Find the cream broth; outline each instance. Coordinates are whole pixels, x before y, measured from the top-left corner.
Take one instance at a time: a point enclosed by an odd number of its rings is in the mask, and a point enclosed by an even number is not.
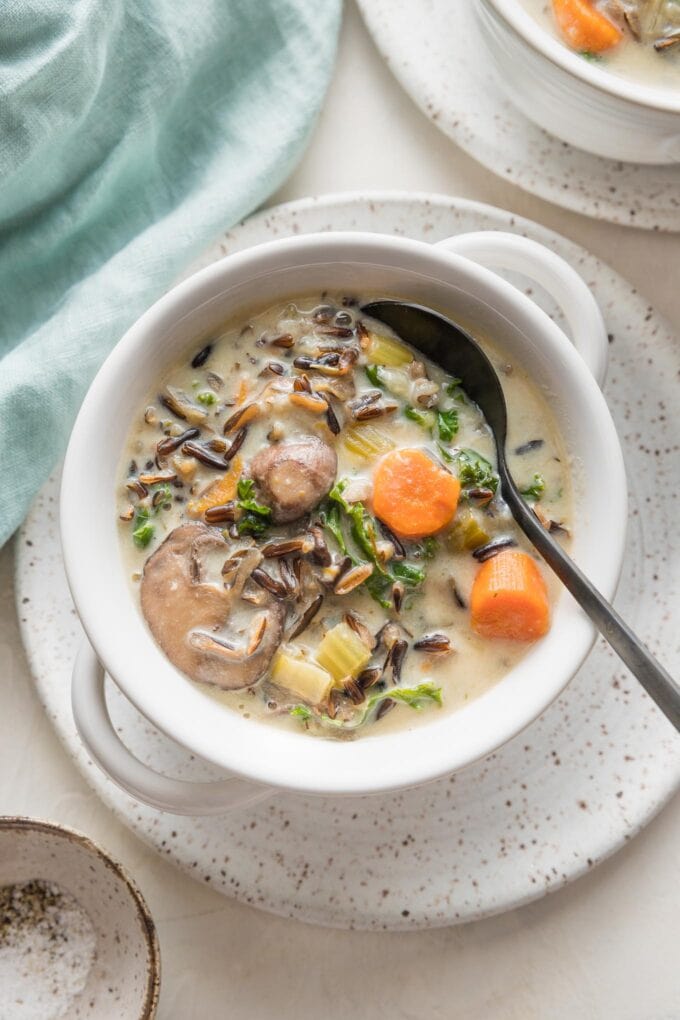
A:
[[[613,19],[623,32],[619,44],[596,55],[587,51],[582,52],[583,59],[594,60],[602,67],[622,77],[650,86],[680,90],[680,5],[667,1],[668,22],[662,18],[656,35],[651,26],[640,40],[636,39],[624,18],[613,13]],[[550,0],[519,0],[523,7],[552,35],[564,42],[558,27]],[[602,0],[593,5],[606,14],[626,8],[634,12],[650,6],[649,0],[642,0],[638,4],[633,0],[627,0],[623,6],[611,0]],[[662,41],[662,25],[668,26],[663,39],[678,39],[672,44]],[[654,40],[661,49],[655,49]]]
[[[471,626],[470,597],[481,564],[477,557],[498,542],[532,553],[485,473],[495,462],[490,431],[477,407],[465,397],[464,389],[381,325],[363,317],[355,301],[326,295],[298,299],[226,325],[218,334],[192,345],[185,359],[166,372],[133,422],[121,465],[117,500],[122,554],[135,600],[169,548],[178,527],[189,523],[215,536],[200,554],[201,581],[221,593],[234,582],[234,554],[255,550],[256,566],[230,609],[229,627],[216,627],[211,614],[204,630],[231,646],[255,645],[267,603],[278,614],[254,654],[273,638],[276,648],[261,676],[242,690],[221,690],[211,673],[200,688],[243,715],[329,737],[349,737],[425,723],[441,697],[443,710],[454,711],[498,682],[528,651],[530,641],[482,637]],[[519,365],[510,365],[493,344],[482,341],[500,375],[508,404],[510,469],[546,526],[567,542],[571,512],[570,465],[545,402]],[[454,518],[432,537],[407,538],[374,521],[373,504],[375,467],[396,450],[425,451],[441,475],[461,475],[462,489]],[[253,504],[265,512],[271,492],[255,469],[265,453],[290,448],[311,438],[338,457],[319,502],[297,518],[277,523],[246,508]],[[291,660],[300,674],[311,663],[310,690],[318,690],[329,662],[339,675],[333,655],[343,656],[348,641],[366,660],[345,678],[338,675],[320,702],[282,684]],[[142,608],[156,638],[174,663],[193,679],[185,661],[167,652],[176,637],[155,620],[177,579],[161,574],[160,585]],[[369,554],[353,538],[351,511],[365,506],[364,524],[376,530]],[[431,693],[415,701],[420,713],[388,697],[388,691],[420,687]],[[331,630],[347,623],[347,613],[354,618],[325,658],[319,650]],[[377,554],[371,577],[342,595],[343,578],[361,577]],[[287,556],[266,555],[282,541],[304,542]],[[320,598],[320,606],[306,627],[291,638],[305,611]],[[353,563],[346,559],[335,538],[333,523],[339,523]],[[541,566],[551,604],[558,586]],[[460,451],[472,451],[488,461],[470,465]],[[379,696],[364,725],[357,724],[370,699]],[[324,374],[345,369],[348,348],[356,359],[345,374]],[[233,650],[227,646],[222,670],[228,674]],[[202,632],[196,654],[212,639]],[[191,605],[186,626],[196,623]],[[227,464],[232,443],[241,444]]]

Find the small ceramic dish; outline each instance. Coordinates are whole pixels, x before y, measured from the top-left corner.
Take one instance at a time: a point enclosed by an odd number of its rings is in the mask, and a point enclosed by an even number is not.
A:
[[[455,713],[443,713],[424,726],[352,742],[322,740],[266,725],[231,712],[181,675],[156,646],[131,596],[120,555],[114,495],[118,465],[130,421],[165,365],[178,358],[193,338],[205,336],[238,311],[274,303],[293,294],[333,288],[363,293],[393,295],[427,304],[499,338],[509,358],[523,365],[552,407],[570,455],[575,494],[573,556],[607,598],[614,593],[623,557],[627,500],[622,456],[614,425],[597,383],[604,378],[608,345],[601,314],[586,284],[562,259],[536,243],[514,235],[490,232],[461,236],[433,245],[397,237],[363,233],[329,233],[277,240],[228,257],[185,280],[148,311],[118,344],[94,380],[74,427],[64,467],[60,511],[65,568],[74,601],[88,637],[73,671],[73,710],[80,734],[95,760],[130,794],[162,809],[191,814],[214,813],[270,795],[277,788],[324,795],[367,794],[414,786],[461,768],[492,752],[529,724],[559,695],[593,646],[594,629],[574,602],[563,593],[555,604],[552,630],[493,689]],[[200,757],[222,768],[230,777],[218,783],[191,784],[161,776],[134,758],[121,743],[109,719],[104,696],[104,668],[149,721]],[[574,344],[536,304],[486,266],[524,273],[549,291],[566,314]],[[85,491],[89,513],[81,513]]]
[[[477,7],[485,39],[495,72],[504,92],[523,114],[550,133],[579,148],[606,158],[645,164],[680,164],[680,93],[668,88],[636,83],[585,60],[543,29],[516,0],[481,0]]]
[[[64,1016],[71,1020],[146,1020],[155,1016],[159,989],[159,950],[154,924],[140,892],[125,871],[85,835],[52,823],[20,817],[0,817],[0,1017],[16,1020],[55,1020]]]

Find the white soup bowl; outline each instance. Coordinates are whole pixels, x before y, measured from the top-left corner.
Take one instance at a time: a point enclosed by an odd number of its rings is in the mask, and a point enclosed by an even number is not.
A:
[[[609,159],[648,164],[680,164],[680,91],[636,82],[585,59],[549,33],[535,21],[518,0],[478,0],[477,12],[494,73],[503,92],[524,115],[550,133],[579,148]]]
[[[594,639],[593,627],[571,597],[562,592],[554,608],[552,628],[496,686],[456,713],[432,710],[428,724],[370,736],[351,742],[326,740],[248,719],[222,705],[175,669],[155,643],[132,596],[120,551],[115,495],[122,452],[131,422],[139,415],[145,396],[167,367],[227,320],[296,295],[327,290],[414,300],[469,323],[496,340],[511,361],[522,365],[548,400],[569,452],[574,489],[573,558],[608,598],[615,590],[625,546],[626,484],[619,440],[600,388],[606,366],[607,338],[600,312],[585,282],[560,258],[535,242],[509,234],[489,232],[461,236],[437,245],[370,233],[328,233],[278,240],[226,257],[181,283],[149,309],[116,346],[93,381],[74,426],[64,466],[61,495],[61,523],[64,560],[74,602],[88,638],[78,658],[73,677],[73,708],[79,731],[91,754],[114,780],[134,796],[161,809],[187,814],[218,813],[281,789],[326,795],[368,794],[416,785],[456,770],[493,751],[528,725],[558,696],[588,654]],[[104,669],[146,718],[197,756],[224,769],[225,779],[211,783],[189,783],[161,776],[134,758],[120,742],[109,720],[104,695]],[[551,292],[566,315],[574,342],[528,297],[487,266],[523,272]]]

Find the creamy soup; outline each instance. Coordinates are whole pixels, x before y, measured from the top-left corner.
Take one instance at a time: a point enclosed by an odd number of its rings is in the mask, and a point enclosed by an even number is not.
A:
[[[573,0],[519,0],[523,7],[552,34],[564,41],[585,59],[594,61],[616,74],[651,86],[680,90],[680,3],[676,0]]]
[[[465,394],[465,381],[451,378],[381,324],[366,318],[357,299],[317,294],[256,313],[198,341],[160,379],[132,424],[121,466],[117,501],[121,547],[134,595],[157,642],[176,667],[234,711],[313,734],[344,738],[411,724],[440,708],[454,711],[498,682],[548,629],[556,587],[518,529],[499,495],[492,438],[480,410]],[[501,377],[508,404],[510,468],[541,522],[565,542],[569,536],[570,490],[568,458],[546,405],[519,365],[510,364],[492,344],[484,344]]]

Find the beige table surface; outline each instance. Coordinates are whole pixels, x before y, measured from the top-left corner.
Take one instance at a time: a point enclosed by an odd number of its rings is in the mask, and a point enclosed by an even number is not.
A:
[[[158,925],[163,961],[161,1020],[268,1019],[465,1020],[678,1020],[680,1015],[680,799],[676,799],[630,846],[574,885],[518,911],[467,926],[423,933],[390,935],[329,931],[271,917],[225,899],[169,867],[108,813],[67,758],[34,695],[18,632],[12,592],[12,549],[0,553],[0,812],[39,816],[76,826],[103,844],[128,867],[141,886]],[[271,203],[332,191],[373,188],[409,189],[461,195],[505,207],[555,229],[599,255],[629,279],[680,329],[679,235],[654,235],[592,221],[538,201],[488,173],[452,145],[421,115],[382,64],[353,5],[346,11],[335,78],[312,142],[297,171]]]

